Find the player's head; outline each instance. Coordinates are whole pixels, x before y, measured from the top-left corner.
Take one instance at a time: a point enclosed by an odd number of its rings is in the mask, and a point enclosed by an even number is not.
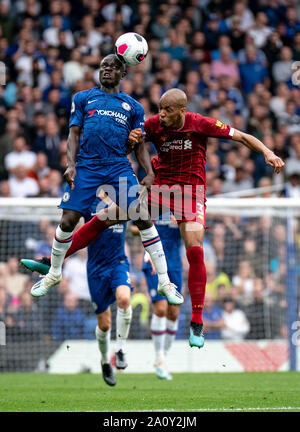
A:
[[[185,114],[186,110],[187,98],[186,94],[180,89],[170,89],[161,96],[159,103],[159,111],[160,123],[162,127],[165,127],[177,129],[182,127]]]
[[[104,87],[111,88],[118,86],[121,80],[126,74],[126,66],[118,58],[115,54],[110,54],[103,58],[100,64],[99,79],[100,82]]]

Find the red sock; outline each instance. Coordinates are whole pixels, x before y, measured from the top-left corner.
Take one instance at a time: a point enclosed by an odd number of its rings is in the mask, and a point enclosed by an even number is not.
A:
[[[79,229],[73,234],[72,243],[66,254],[66,258],[67,257],[73,254],[79,250],[87,246],[95,240],[107,227],[106,222],[99,220],[97,216],[94,216],[90,221],[86,223]]]
[[[204,262],[204,256],[203,249],[199,246],[193,246],[188,249],[186,253],[189,264],[190,264],[188,276],[188,285],[191,299],[192,307],[192,314],[191,321],[197,323],[203,323],[202,316],[205,295],[206,281],[206,270]]]

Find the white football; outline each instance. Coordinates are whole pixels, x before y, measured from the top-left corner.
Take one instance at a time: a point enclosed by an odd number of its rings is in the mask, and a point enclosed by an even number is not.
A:
[[[140,35],[131,31],[120,36],[117,40],[115,44],[115,52],[119,59],[126,64],[130,66],[136,65],[142,62],[148,53],[148,45],[146,40]]]

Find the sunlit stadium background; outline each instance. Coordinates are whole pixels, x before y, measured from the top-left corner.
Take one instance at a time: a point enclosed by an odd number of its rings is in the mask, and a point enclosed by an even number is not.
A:
[[[188,110],[210,116],[256,136],[286,161],[285,171],[276,177],[265,164],[263,157],[230,141],[210,139],[207,151],[207,232],[204,249],[208,275],[206,316],[213,319],[214,311],[221,312],[225,327],[215,332],[205,320],[206,345],[203,350],[190,349],[187,342],[191,307],[187,285],[188,266],[182,246],[185,303],[180,309],[178,333],[168,359],[170,370],[176,372],[276,371],[300,368],[296,355],[299,344],[300,158],[300,75],[297,70],[300,59],[300,6],[297,0],[270,1],[262,0],[227,1],[191,0],[148,1],[52,0],[46,2],[31,0],[1,0],[0,5],[0,60],[5,66],[5,83],[0,88],[0,372],[100,372],[99,355],[94,337],[96,319],[90,304],[86,276],[86,252],[82,251],[65,263],[63,281],[44,298],[33,300],[29,289],[36,278],[19,267],[19,258],[37,258],[50,254],[52,239],[60,214],[56,207],[64,189],[63,174],[66,162],[66,144],[71,97],[74,93],[98,85],[98,69],[101,58],[112,51],[116,37],[127,31],[136,31],[147,39],[150,53],[140,65],[130,68],[121,88],[143,104],[147,118],[157,112],[157,103],[162,93],[173,86],[183,89],[188,97]],[[140,239],[127,232],[126,251],[130,261],[133,287],[132,304],[134,311],[127,350],[130,372],[153,372],[154,353],[150,333],[151,304],[142,270],[143,250]],[[133,167],[140,180],[144,174],[133,156],[129,155]],[[234,301],[234,311],[227,310],[223,299],[230,296]],[[65,321],[61,324],[56,318],[58,310],[63,310]],[[154,148],[150,144],[149,151],[154,156]],[[113,339],[116,333],[113,319]]]

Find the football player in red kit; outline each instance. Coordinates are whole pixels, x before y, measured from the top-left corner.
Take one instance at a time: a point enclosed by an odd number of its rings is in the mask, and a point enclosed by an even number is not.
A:
[[[159,105],[159,114],[149,118],[145,124],[146,139],[156,145],[157,155],[152,162],[155,172],[155,179],[149,195],[149,206],[151,216],[159,209],[168,205],[178,222],[181,234],[185,244],[187,258],[189,263],[188,284],[192,306],[192,310],[189,345],[201,348],[204,344],[202,313],[204,304],[206,281],[206,271],[204,262],[203,243],[205,229],[206,151],[208,137],[228,138],[242,143],[252,150],[263,154],[267,164],[272,166],[277,174],[284,168],[284,162],[255,137],[237,130],[214,119],[206,117],[196,113],[186,112],[187,99],[185,93],[178,89],[171,89],[162,95]],[[171,186],[173,193],[168,192]],[[167,192],[164,197],[164,187]]]
[[[228,138],[243,144],[252,150],[263,154],[267,164],[273,167],[275,173],[279,173],[284,167],[284,162],[255,137],[237,130],[216,120],[196,113],[186,112],[187,97],[185,93],[178,89],[171,89],[162,95],[159,105],[159,114],[149,118],[145,123],[146,141],[151,141],[156,147],[157,155],[152,162],[155,174],[147,202],[151,219],[155,219],[157,215],[169,211],[173,213],[179,225],[180,231],[185,244],[187,258],[189,263],[188,285],[192,304],[192,311],[189,342],[190,346],[203,347],[204,343],[202,314],[204,304],[206,281],[206,271],[204,262],[203,243],[205,228],[205,204],[206,174],[205,170],[207,137],[213,137]],[[96,215],[92,220],[79,229],[74,235],[72,245],[67,256],[88,245],[103,231],[103,224]],[[135,130],[137,147],[143,140],[143,134],[141,130]]]

